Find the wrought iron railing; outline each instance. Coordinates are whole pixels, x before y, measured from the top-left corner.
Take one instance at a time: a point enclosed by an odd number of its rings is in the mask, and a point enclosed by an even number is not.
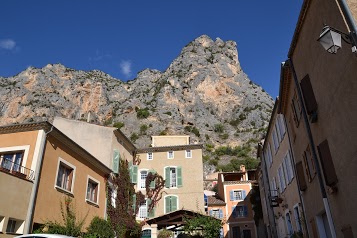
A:
[[[33,180],[34,178],[34,171],[32,171],[32,170],[22,166],[19,164],[15,163],[8,159],[1,157],[0,158],[0,171],[2,171],[13,175],[17,177],[29,180]]]

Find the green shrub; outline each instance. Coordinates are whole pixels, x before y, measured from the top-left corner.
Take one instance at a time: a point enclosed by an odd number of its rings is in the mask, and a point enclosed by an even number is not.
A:
[[[173,114],[169,111],[165,112],[162,114],[166,114],[170,116]]]
[[[185,126],[184,129],[186,132],[191,132],[192,131],[192,127],[190,126]]]
[[[137,118],[139,119],[143,119],[148,118],[150,114],[148,108],[143,108],[145,109],[137,109]]]
[[[193,127],[191,131],[193,133],[198,137],[200,137],[200,135],[199,130],[195,127]]]
[[[168,238],[172,237],[173,233],[172,231],[164,229],[163,229],[158,232],[158,236],[156,237],[161,238]]]
[[[225,134],[222,134],[219,136],[220,138],[225,140],[229,138],[229,135],[227,133],[223,133]]]
[[[167,135],[167,132],[164,130],[160,132],[160,135]]]
[[[110,223],[106,220],[98,217],[97,216],[93,218],[88,228],[87,227],[87,232],[84,238],[110,238],[115,237],[115,235]]]
[[[223,133],[224,131],[224,126],[221,124],[215,124],[214,127],[214,131],[218,133]]]
[[[138,138],[139,140],[139,136],[135,133],[132,133],[130,137],[131,140],[134,144]]]
[[[235,127],[237,127],[239,125],[240,121],[240,119],[236,118],[238,119],[233,119],[228,123],[231,125]]]
[[[148,126],[144,124],[143,123],[140,127],[140,132],[142,135],[147,133],[146,132],[148,128]]]
[[[115,122],[113,125],[113,127],[115,127],[119,129],[121,129],[124,125],[124,123],[122,122]]]

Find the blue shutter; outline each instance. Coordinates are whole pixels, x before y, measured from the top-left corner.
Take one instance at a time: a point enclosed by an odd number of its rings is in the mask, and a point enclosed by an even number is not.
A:
[[[177,168],[177,187],[182,187],[183,182],[182,175],[182,168],[183,167],[179,166]]]
[[[168,188],[170,187],[170,167],[166,167],[165,170],[165,187]]]
[[[230,191],[230,201],[233,201],[234,199],[233,195],[233,191]]]
[[[154,180],[150,182],[150,188],[155,188],[155,180]],[[152,175],[156,174],[156,171],[155,170],[149,170],[149,173],[154,174]]]
[[[232,215],[234,218],[237,217],[236,212],[236,206],[232,206]]]
[[[213,210],[210,210],[209,212],[209,216],[213,216]]]
[[[155,207],[149,212],[148,213],[148,217],[151,218],[155,216]],[[149,210],[149,206],[151,205],[152,201],[151,199],[147,199],[147,210]]]
[[[246,197],[246,192],[247,191],[243,190],[242,191],[243,201]]]
[[[223,217],[223,210],[221,209],[219,209],[219,218],[222,219]]]
[[[133,170],[132,172],[133,169],[132,168],[133,164],[131,160],[128,165],[129,171],[130,180],[132,183],[133,177]]]
[[[171,212],[170,196],[166,196],[168,197],[165,197],[165,213],[167,213]]]
[[[112,170],[113,172],[118,174],[119,172],[119,164],[120,156],[119,151],[115,149],[113,152],[113,166]]]
[[[171,211],[176,211],[178,208],[178,203],[177,205],[178,200],[176,196],[171,196]]]
[[[247,206],[243,206],[244,217],[247,217],[248,215],[248,210]]]
[[[133,212],[135,215],[136,205],[136,194],[133,194],[133,203],[132,204]]]

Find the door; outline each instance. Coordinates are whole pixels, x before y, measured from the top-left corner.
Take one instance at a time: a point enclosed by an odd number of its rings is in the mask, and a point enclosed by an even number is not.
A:
[[[251,238],[251,230],[243,230],[243,238]]]
[[[232,227],[233,238],[241,238],[240,233],[240,227],[238,226],[234,227]]]

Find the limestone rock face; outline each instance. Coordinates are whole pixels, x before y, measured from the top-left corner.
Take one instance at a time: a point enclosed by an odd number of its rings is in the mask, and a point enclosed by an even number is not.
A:
[[[15,76],[6,78],[0,76],[0,125],[37,121],[47,119],[51,121],[55,115],[71,119],[87,120],[89,113],[91,123],[106,125],[111,125],[116,122],[124,123],[122,130],[129,138],[135,134],[139,137],[135,141],[136,146],[150,146],[150,135],[167,134],[191,134],[192,142],[205,143],[215,145],[228,145],[235,146],[245,142],[252,138],[258,138],[263,132],[269,121],[273,100],[261,87],[253,83],[243,71],[239,63],[236,43],[232,41],[224,41],[218,38],[214,40],[204,34],[184,47],[179,55],[163,73],[157,70],[146,69],[138,73],[136,78],[128,82],[124,82],[98,70],[93,70],[88,72],[71,69],[59,64],[50,64],[40,69],[31,67]],[[138,114],[143,111],[149,112],[144,118],[138,118]]]

